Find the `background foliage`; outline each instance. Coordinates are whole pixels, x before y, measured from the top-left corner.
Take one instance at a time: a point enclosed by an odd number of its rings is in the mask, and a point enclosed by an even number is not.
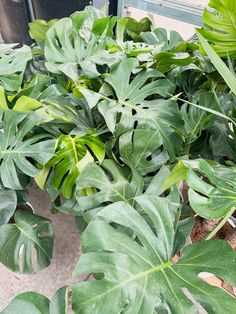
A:
[[[211,0],[203,16],[204,27],[198,31],[199,41],[184,41],[175,30],[169,34],[162,28],[153,29],[149,18],[138,20],[107,16],[92,7],[59,20],[31,22],[30,33],[35,42],[32,47],[0,44],[0,261],[12,270],[24,273],[32,273],[49,265],[52,257],[53,233],[50,221],[27,210],[19,210],[19,204],[27,202],[26,190],[33,179],[41,189],[46,189],[51,197],[54,209],[73,215],[79,222],[83,252],[74,272],[75,284],[59,289],[51,300],[34,292],[24,293],[16,297],[2,313],[41,313],[60,314],[67,313],[68,303],[72,303],[74,313],[118,314],[123,313],[197,313],[196,301],[209,313],[235,313],[236,299],[223,290],[209,285],[198,276],[202,272],[212,273],[230,285],[236,286],[236,256],[227,241],[211,240],[190,244],[189,238],[196,216],[207,219],[220,218],[219,224],[207,238],[212,238],[215,234],[234,213],[236,204],[236,162],[235,44],[236,4],[228,0]],[[84,273],[93,275],[91,280],[78,283],[76,277]],[[188,204],[181,193],[183,180],[188,186]],[[37,263],[33,265],[35,254]]]

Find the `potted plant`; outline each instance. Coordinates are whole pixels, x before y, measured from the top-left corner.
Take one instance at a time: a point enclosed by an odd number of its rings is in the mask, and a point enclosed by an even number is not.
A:
[[[1,207],[0,248],[0,261],[12,270],[24,273],[32,273],[50,264],[53,246],[53,234],[50,221],[27,211],[15,210],[19,193],[27,189],[28,179],[34,180],[41,189],[46,189],[52,200],[54,212],[60,211],[75,216],[81,237],[83,253],[74,271],[74,284],[60,288],[51,300],[35,292],[28,292],[17,296],[2,313],[68,313],[69,304],[74,313],[196,313],[200,307],[211,313],[235,313],[236,300],[233,289],[236,285],[234,228],[236,199],[235,162],[236,158],[235,125],[235,39],[236,6],[227,0],[211,0],[209,5],[213,10],[206,10],[203,16],[205,27],[198,31],[199,40],[185,42],[177,32],[171,31],[169,37],[163,28],[152,29],[151,22],[146,18],[138,22],[134,19],[105,16],[102,12],[90,7],[69,17],[46,23],[35,21],[30,26],[30,34],[36,42],[32,47],[0,46],[0,98],[1,116],[0,157],[1,203],[6,205]],[[206,273],[214,274],[218,288],[205,280]],[[37,270],[32,262],[32,250],[36,250]],[[79,282],[77,277],[84,274],[89,276],[85,282]]]

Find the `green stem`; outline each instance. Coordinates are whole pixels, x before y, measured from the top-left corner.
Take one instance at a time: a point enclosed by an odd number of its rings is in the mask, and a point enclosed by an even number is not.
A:
[[[217,83],[213,81],[212,82],[211,91],[214,92],[215,92],[217,85]]]
[[[186,146],[185,151],[185,155],[189,156],[190,152],[191,143],[187,143]]]
[[[228,220],[234,212],[236,209],[236,207],[232,207],[231,209],[226,215],[219,223],[210,233],[205,239],[205,240],[209,240],[213,238],[216,234],[224,225]]]

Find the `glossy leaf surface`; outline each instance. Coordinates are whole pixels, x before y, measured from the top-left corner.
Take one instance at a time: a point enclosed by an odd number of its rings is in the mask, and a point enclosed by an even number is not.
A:
[[[190,205],[196,213],[205,218],[210,219],[224,217],[232,208],[236,206],[236,182],[235,178],[236,168],[223,166],[214,162],[208,163],[206,160],[200,159],[194,160],[181,160],[175,167],[169,177],[165,182],[164,186],[167,188],[173,184],[180,182],[181,180],[185,180],[190,188],[188,193]]]
[[[14,299],[11,302],[1,313],[4,314],[11,314],[15,313],[20,314],[49,314],[49,300],[44,296],[38,293],[34,292],[26,292],[19,295]]]
[[[213,44],[212,46],[220,56],[224,57],[231,56],[236,56],[236,44],[235,40],[236,36],[236,5],[235,1],[227,0],[211,0],[208,5],[214,10],[205,9],[203,16],[203,21],[205,26],[202,30],[198,30],[209,42]]]
[[[16,208],[17,202],[17,196],[15,191],[13,190],[8,190],[2,189],[4,190],[0,190],[0,226],[4,224],[8,223],[11,217],[14,213]]]
[[[77,190],[76,194],[77,200],[80,206],[85,210],[93,209],[99,207],[106,205],[108,203],[121,201],[122,200],[128,202],[133,202],[133,198],[138,195],[143,191],[143,180],[134,168],[127,179],[124,174],[126,173],[122,172],[122,168],[117,165],[114,161],[110,160],[104,160],[101,167],[95,164],[89,164],[83,171],[79,176],[77,182]],[[86,188],[95,188],[90,192],[92,193],[85,196],[81,195],[81,190]]]
[[[24,273],[33,273],[46,267],[50,264],[52,256],[53,242],[53,235],[52,224],[48,219],[38,216],[26,211],[17,211],[14,216],[15,224],[6,224],[0,227],[0,261],[6,266],[13,271]]]
[[[25,70],[27,63],[32,57],[31,51],[30,47],[25,45],[20,48],[13,49],[18,45],[14,44],[0,44],[0,81],[5,89],[9,91],[14,91],[18,90],[21,85],[23,77],[23,73]]]
[[[106,65],[110,66],[119,60],[119,54],[110,52],[106,48],[106,32],[109,28],[110,18],[106,17],[101,17],[95,21],[93,15],[88,11],[81,12],[78,12],[71,16],[71,18],[64,18],[55,23],[49,30],[46,35],[45,46],[45,56],[47,61],[46,65],[49,71],[56,73],[63,73],[75,81],[79,78],[79,67],[87,75],[92,78],[97,77],[101,74],[97,71],[97,65]],[[113,25],[112,20],[111,23]]]
[[[39,171],[32,161],[35,161],[43,165],[53,156],[55,140],[47,139],[49,135],[42,134],[34,136],[30,138],[26,138],[26,136],[32,129],[35,125],[41,121],[41,118],[33,114],[20,113],[10,110],[3,112],[3,118],[2,120],[4,133],[3,131],[0,135],[0,175],[4,186],[11,189],[21,190],[22,188],[18,173],[20,171],[29,176],[33,177],[37,175]]]
[[[58,140],[56,148],[55,156],[48,162],[47,167],[55,167],[53,180],[52,181],[53,186],[58,190],[62,184],[62,193],[64,197],[68,198],[72,198],[73,189],[77,178],[80,172],[84,169],[87,164],[94,161],[94,157],[100,162],[102,162],[104,158],[105,154],[105,145],[99,139],[96,134],[92,135],[76,136],[65,135],[61,135]],[[91,151],[93,155],[89,152]]]
[[[228,244],[222,241],[209,241],[198,243],[185,247],[178,262],[174,264],[171,260],[175,253],[173,249],[177,221],[178,204],[170,203],[168,212],[163,206],[168,201],[152,196],[141,196],[136,199],[156,227],[153,231],[139,213],[126,203],[121,202],[108,206],[98,214],[98,218],[90,223],[83,235],[83,243],[85,252],[82,256],[76,268],[74,275],[86,273],[101,274],[102,278],[78,284],[73,287],[75,313],[136,313],[159,313],[165,311],[172,313],[198,313],[196,307],[185,294],[185,288],[209,313],[213,312],[219,314],[226,311],[233,314],[236,303],[235,299],[227,293],[202,281],[198,276],[202,271],[210,272],[232,284],[236,282],[235,262],[236,256]],[[133,236],[118,231],[108,223],[120,225],[132,231]]]
[[[104,117],[107,125],[111,132],[118,136],[135,128],[139,130],[140,135],[143,129],[144,134],[146,129],[159,131],[158,132],[169,155],[169,159],[173,159],[175,155],[175,150],[178,150],[180,140],[175,130],[183,131],[183,126],[181,118],[178,112],[177,104],[172,100],[162,98],[169,98],[174,89],[173,84],[161,73],[153,69],[144,70],[134,76],[133,73],[138,65],[137,59],[131,58],[122,61],[116,66],[106,78],[106,82],[98,94],[85,89],[81,90],[91,108],[97,105],[100,112]]]

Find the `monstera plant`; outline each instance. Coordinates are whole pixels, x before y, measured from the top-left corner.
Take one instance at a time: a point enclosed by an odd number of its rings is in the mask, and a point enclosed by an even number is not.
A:
[[[229,0],[211,0],[203,15],[203,28],[197,30],[199,41],[184,41],[177,32],[153,27],[148,17],[140,20],[107,16],[92,6],[59,20],[46,21],[36,20],[30,24],[30,33],[35,42],[30,46],[0,44],[0,261],[13,272],[32,274],[50,265],[53,252],[53,228],[49,219],[38,216],[28,204],[27,193],[32,181],[51,196],[53,214],[59,211],[75,216],[82,245],[82,254],[73,273],[74,283],[60,288],[51,299],[36,292],[26,292],[16,296],[1,314],[64,314],[72,312],[78,314],[108,314],[199,313],[203,309],[209,313],[235,313],[236,300],[233,288],[236,287],[235,219],[236,209],[236,89],[235,65],[236,3]],[[209,272],[222,282],[222,287],[214,287],[201,276]],[[80,281],[84,274],[88,275],[86,281]]]

